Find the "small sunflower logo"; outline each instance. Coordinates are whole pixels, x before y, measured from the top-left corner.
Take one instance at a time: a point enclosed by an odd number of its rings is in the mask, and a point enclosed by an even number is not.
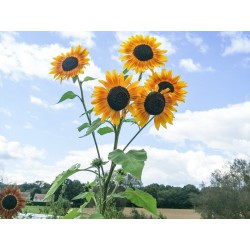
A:
[[[54,60],[51,64],[54,66],[51,71],[50,74],[54,74],[54,78],[57,80],[60,79],[61,81],[76,76],[76,75],[84,73],[83,68],[87,65],[89,64],[89,58],[87,58],[87,57],[89,53],[86,48],[84,49],[79,45],[75,48],[77,49],[71,48],[70,52],[65,53],[67,54],[62,54],[54,58]]]
[[[12,186],[6,186],[0,193],[0,216],[7,219],[10,219],[16,216],[18,212],[21,212],[21,209],[25,207],[25,200],[22,195],[19,188],[15,186],[11,187]]]
[[[106,80],[100,80],[98,81],[104,85],[104,87],[95,87],[93,95],[94,99],[91,103],[94,105],[94,110],[97,116],[98,115],[102,114],[101,122],[105,121],[109,116],[112,123],[117,126],[120,122],[121,117],[125,118],[127,110],[132,111],[132,107],[129,103],[137,97],[138,91],[141,88],[138,86],[139,82],[137,81],[131,83],[132,75],[129,76],[125,79],[123,72],[119,75],[114,69],[111,74],[108,70],[106,73]]]
[[[141,35],[131,36],[126,42],[122,42],[120,52],[126,54],[121,57],[121,61],[126,61],[124,68],[130,69],[134,69],[137,73],[141,73],[148,69],[152,70],[156,67],[164,66],[164,62],[167,62],[167,57],[163,55],[168,51],[166,50],[161,50],[158,48],[161,44],[160,42],[156,42],[156,38],[148,36],[144,37]]]

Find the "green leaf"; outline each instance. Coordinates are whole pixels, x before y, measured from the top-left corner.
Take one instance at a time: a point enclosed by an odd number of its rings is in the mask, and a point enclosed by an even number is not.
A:
[[[111,197],[116,198],[126,198],[126,197],[125,193],[115,193],[111,195]]]
[[[63,219],[73,219],[77,217],[79,215],[78,210],[79,209],[72,209],[69,213],[64,216]]]
[[[144,162],[146,161],[147,157],[146,151],[144,149],[140,150],[131,150],[126,153],[126,154],[121,150],[119,149],[117,149],[109,153],[108,159],[113,161],[115,164],[119,164],[122,165],[123,170],[127,173],[129,173],[136,177],[139,180],[141,180],[142,171],[144,166]]]
[[[132,188],[127,188],[125,191],[126,198],[132,202],[134,204],[139,207],[141,207],[147,210],[153,214],[158,217],[157,207],[156,203],[156,199],[148,193],[142,191],[138,189],[133,190]]]
[[[86,133],[83,137],[87,136],[89,135],[97,129],[102,123],[100,118],[97,118],[96,120],[92,122],[92,123],[87,130]]]
[[[78,79],[78,75],[77,75],[73,77],[72,76],[73,82],[74,84]]]
[[[79,132],[88,127],[89,127],[89,123],[83,123],[82,125],[77,128]]]
[[[90,114],[93,110],[93,108],[89,110],[88,109],[87,114]],[[82,113],[84,114],[80,115],[80,117],[86,114],[87,113]]]
[[[94,213],[96,214],[91,214],[89,217],[89,219],[104,219],[103,215],[98,213]]]
[[[99,131],[97,131],[100,135],[104,135],[105,134],[114,132],[115,131],[111,128],[107,126],[108,127],[104,127],[97,130]]]
[[[59,103],[67,99],[74,99],[77,95],[71,91],[69,91],[64,94],[63,95],[59,101],[57,102]]]
[[[136,123],[134,118],[127,118],[129,119],[124,119],[123,122],[131,122]]]
[[[124,75],[130,70],[126,68],[123,72]]]
[[[72,200],[85,199],[89,202],[94,195],[93,191],[88,192],[82,193],[73,198]]]
[[[89,76],[85,77],[83,81],[84,81],[87,82],[85,81],[95,80],[97,78],[93,78]]]
[[[125,75],[124,78],[125,81],[128,77],[128,75]]]
[[[112,161],[116,164],[122,164],[123,162],[124,157],[125,159],[125,154],[122,150],[118,149],[115,150],[109,153],[108,158],[108,159]]]
[[[81,164],[77,163],[67,170],[58,175],[50,188],[45,197],[44,200],[53,194],[54,194],[54,193],[63,182],[65,180],[70,176],[74,174],[79,171],[80,165]]]

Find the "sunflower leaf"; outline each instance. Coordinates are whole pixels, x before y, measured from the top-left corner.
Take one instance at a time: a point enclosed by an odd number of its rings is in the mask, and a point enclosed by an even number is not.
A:
[[[90,109],[87,111],[87,114],[88,114],[92,113],[93,109],[94,108]],[[82,113],[84,114],[80,115],[80,117],[86,114],[86,113]]]
[[[104,216],[102,214],[96,213],[95,214],[91,214],[89,217],[89,219],[104,219]]]
[[[89,202],[94,196],[94,195],[93,191],[91,191],[89,192],[81,193],[73,198],[72,200],[85,199]]]
[[[125,193],[126,198],[132,202],[134,204],[139,207],[141,207],[147,210],[153,214],[154,215],[158,217],[157,207],[156,203],[156,199],[148,193],[144,192],[141,190],[137,189],[133,190],[132,188],[127,188],[124,193]]]
[[[124,75],[130,70],[126,68],[123,72]]]
[[[86,76],[83,81],[84,81],[87,82],[85,81],[95,80],[97,78],[93,78],[89,76]]]
[[[102,123],[100,118],[97,118],[96,120],[92,122],[92,123],[87,130],[86,133],[83,137],[87,136],[89,135],[97,129]]]
[[[72,219],[76,218],[79,214],[78,209],[72,209],[62,218],[65,219]]]
[[[75,164],[67,170],[62,172],[62,173],[57,176],[49,190],[46,195],[44,199],[44,200],[48,198],[50,196],[54,194],[54,193],[58,188],[64,181],[65,180],[70,176],[74,174],[79,171],[80,165],[78,162],[77,164]]]
[[[74,84],[78,79],[78,75],[77,75],[73,77],[72,78]]]
[[[57,102],[59,103],[67,99],[74,99],[77,95],[71,91],[67,91],[69,92],[64,93],[60,100]]]
[[[90,126],[89,123],[83,123],[82,125],[77,128],[79,132],[80,132],[84,129]]]
[[[100,135],[104,135],[105,134],[114,132],[115,131],[111,128],[107,126],[108,127],[104,127],[97,130],[99,131],[97,131]]]
[[[127,118],[129,119],[124,119],[123,122],[129,122],[136,123],[135,120],[135,118]]]
[[[145,150],[144,149],[140,150],[131,150],[126,153],[119,149],[117,149],[108,154],[108,159],[113,161],[115,164],[119,164],[122,165],[123,170],[127,173],[129,173],[134,176],[139,180],[141,180],[142,171],[144,166],[144,162],[145,162],[147,158],[147,154]]]

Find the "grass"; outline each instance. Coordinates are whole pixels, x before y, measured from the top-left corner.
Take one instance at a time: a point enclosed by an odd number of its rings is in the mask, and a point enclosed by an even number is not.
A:
[[[33,213],[38,214],[42,214],[46,213],[44,211],[46,207],[47,206],[25,206],[25,207],[22,211],[22,213]],[[53,214],[51,213],[49,212],[49,214]]]
[[[159,208],[158,211],[160,213],[165,217],[168,219],[200,219],[201,217],[199,213],[195,212],[195,210],[193,209],[167,209]],[[26,206],[24,210],[23,208],[23,213],[31,213],[42,214],[45,207],[41,206]],[[151,214],[147,211],[146,210],[141,208],[137,208],[138,212],[143,212],[145,215],[150,216]],[[126,216],[129,216],[132,208],[125,208],[123,212],[124,212]],[[92,208],[86,208],[85,212],[90,214],[94,212],[94,209]]]

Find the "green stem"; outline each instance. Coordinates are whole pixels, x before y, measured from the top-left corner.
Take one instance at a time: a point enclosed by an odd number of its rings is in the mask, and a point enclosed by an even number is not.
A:
[[[91,120],[89,114],[88,114],[86,106],[84,100],[82,85],[82,81],[81,83],[78,78],[79,88],[80,86],[81,97],[80,99],[81,101],[85,112],[89,123],[91,126]],[[92,134],[95,145],[97,153],[99,159],[101,159],[99,150],[95,135],[95,134],[93,131]],[[101,165],[102,174],[104,175],[103,165],[102,167]]]
[[[123,149],[124,152],[126,149],[137,136],[153,119],[155,117],[153,116],[141,129],[137,132],[127,144]]]
[[[111,164],[111,167],[107,178],[104,184],[103,200],[103,204],[101,212],[104,215],[106,209],[107,201],[107,193],[110,181],[114,170],[116,165],[113,161]],[[120,121],[120,123],[117,128],[115,126],[115,137],[113,150],[117,149],[119,136],[122,124],[122,121]]]

